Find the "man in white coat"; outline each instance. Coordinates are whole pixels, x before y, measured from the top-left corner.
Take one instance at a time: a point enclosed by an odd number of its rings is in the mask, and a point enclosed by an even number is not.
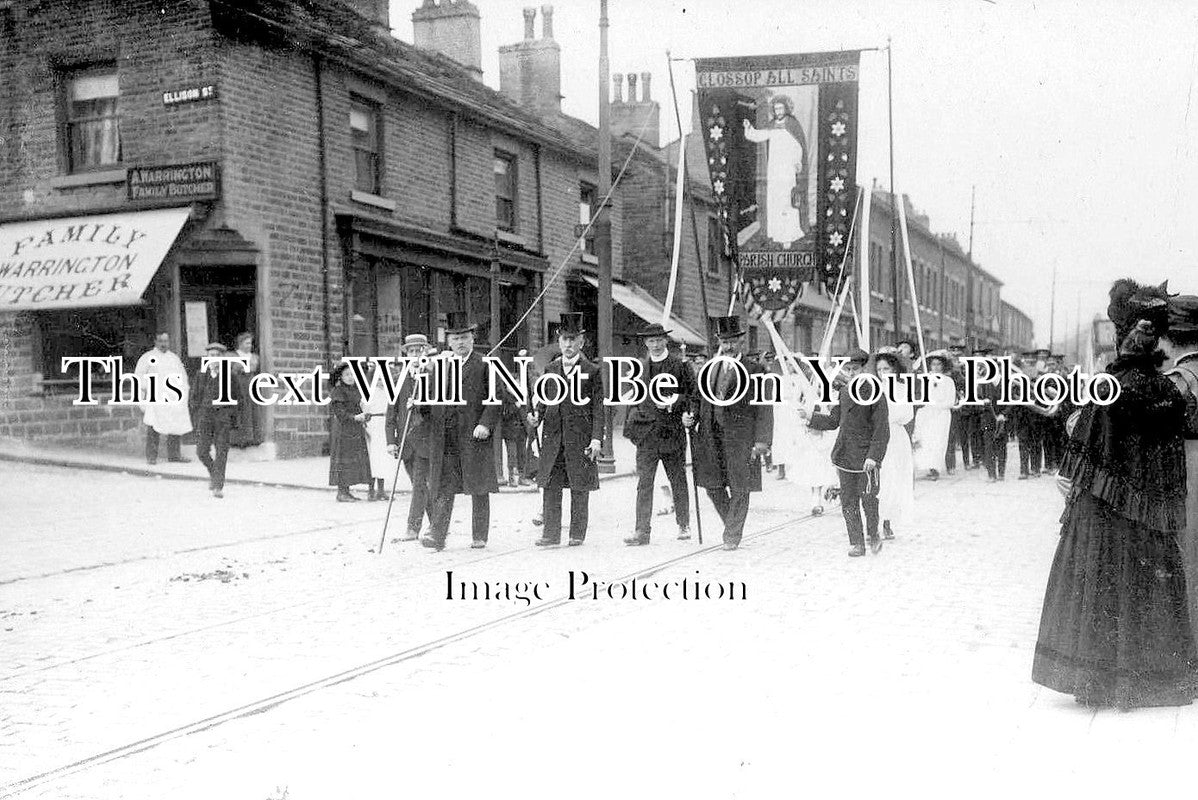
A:
[[[146,429],[145,455],[148,465],[156,464],[158,455],[160,435],[167,436],[167,461],[181,463],[189,461],[180,454],[180,436],[192,431],[188,400],[189,386],[185,368],[179,356],[170,350],[170,337],[168,333],[162,332],[157,335],[154,348],[143,354],[138,361],[134,372],[139,378],[141,408],[143,412]],[[171,375],[176,376],[171,382],[182,393],[182,397],[178,397],[166,388],[166,378]],[[150,375],[156,376],[157,386],[154,400],[150,400]]]

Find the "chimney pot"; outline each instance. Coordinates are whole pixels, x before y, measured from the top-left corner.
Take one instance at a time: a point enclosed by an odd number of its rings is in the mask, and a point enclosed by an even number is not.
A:
[[[622,74],[617,73],[612,75],[614,103],[622,103],[623,99],[622,86],[623,78]]]
[[[543,23],[543,38],[549,40],[553,40],[553,6],[547,4],[541,6],[541,10]]]
[[[641,102],[648,102],[651,100],[650,91],[651,72],[642,72],[640,76],[641,80]]]
[[[524,36],[525,40],[533,40],[535,37],[534,27],[536,12],[536,7],[524,7],[523,12],[525,29],[524,30]]]
[[[633,103],[637,102],[636,88],[637,84],[637,77],[636,73],[627,73],[628,91],[628,102]]]

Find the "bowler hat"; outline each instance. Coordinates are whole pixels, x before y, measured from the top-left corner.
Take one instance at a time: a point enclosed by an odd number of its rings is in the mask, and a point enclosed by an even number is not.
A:
[[[737,338],[748,333],[741,326],[740,318],[737,316],[723,316],[721,317],[715,317],[716,331],[717,338],[722,339],[728,339]]]
[[[447,321],[446,328],[446,334],[461,334],[475,331],[478,325],[470,321],[466,312],[462,311],[453,311],[446,314]]]
[[[559,315],[559,322],[558,335],[568,335],[572,336],[586,333],[583,322],[584,314],[581,312],[564,312]]]
[[[667,336],[673,331],[665,329],[661,323],[650,323],[637,332],[637,336],[640,338],[663,337]]]

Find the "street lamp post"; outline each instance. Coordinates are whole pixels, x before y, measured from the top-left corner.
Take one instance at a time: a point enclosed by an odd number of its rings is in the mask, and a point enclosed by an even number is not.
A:
[[[599,91],[598,176],[596,192],[601,202],[595,225],[595,246],[598,263],[598,355],[602,357],[612,356],[612,253],[610,203],[607,199],[611,189],[611,146],[609,92],[608,27],[607,0],[600,0],[599,41]],[[604,433],[598,467],[601,473],[612,473],[616,470],[612,445],[613,431],[612,408],[604,405]]]

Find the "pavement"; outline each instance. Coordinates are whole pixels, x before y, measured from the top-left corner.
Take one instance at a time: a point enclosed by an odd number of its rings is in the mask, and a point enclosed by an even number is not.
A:
[[[702,499],[705,543],[677,541],[669,517],[656,517],[652,545],[628,549],[634,480],[613,477],[592,497],[590,534],[583,548],[533,548],[538,495],[512,492],[493,499],[491,545],[469,550],[469,502],[459,502],[444,553],[391,540],[377,553],[385,503],[335,504],[326,492],[255,486],[232,487],[217,501],[201,485],[111,472],[0,461],[0,508],[12,521],[0,534],[0,798],[374,798],[386,796],[707,797],[1009,796],[1015,792],[1115,795],[1188,785],[1188,754],[1198,737],[1198,709],[1092,711],[1030,682],[1029,673],[1045,583],[1056,542],[1061,500],[1052,479],[987,483],[977,471],[917,485],[917,512],[877,556],[850,560],[839,509],[811,518],[806,493],[767,474],[764,491],[753,498],[745,542],[737,552],[720,551],[712,506]],[[744,589],[744,599],[621,599],[622,580],[642,585],[687,582]],[[617,587],[598,599],[568,599],[570,573]],[[460,582],[492,599],[446,599]]]

